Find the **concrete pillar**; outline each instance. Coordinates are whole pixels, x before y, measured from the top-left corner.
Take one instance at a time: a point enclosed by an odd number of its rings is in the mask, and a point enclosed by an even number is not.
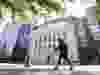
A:
[[[71,16],[72,14],[72,7],[73,3],[68,0],[64,0],[64,17]]]
[[[92,6],[87,8],[86,9],[86,15],[88,19],[88,24],[96,25],[96,6]]]
[[[69,55],[70,57],[72,54],[73,58],[77,58],[78,56],[77,45],[77,41],[76,37],[74,33],[74,24],[68,24],[69,28],[70,28],[68,32],[67,30],[66,37],[67,35],[67,40],[69,48],[69,53],[68,51]]]

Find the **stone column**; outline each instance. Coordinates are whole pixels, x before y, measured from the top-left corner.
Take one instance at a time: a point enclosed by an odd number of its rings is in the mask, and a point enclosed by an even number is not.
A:
[[[72,7],[73,3],[68,0],[64,0],[64,17],[71,16],[72,15],[71,11],[72,13]]]
[[[78,57],[77,44],[77,39],[74,33],[74,26],[76,25],[72,24],[68,24],[69,27],[65,26],[67,27],[66,37],[67,35],[67,40],[66,40],[68,43],[69,48],[69,52],[67,53],[69,53],[69,57],[72,56],[74,56],[72,57],[76,59]]]
[[[86,10],[86,15],[88,19],[88,24],[96,25],[96,6],[90,6],[92,7],[88,7]]]

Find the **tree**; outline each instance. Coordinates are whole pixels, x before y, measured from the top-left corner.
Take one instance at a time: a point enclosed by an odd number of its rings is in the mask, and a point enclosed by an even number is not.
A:
[[[100,22],[100,0],[96,0],[96,19],[99,24]]]
[[[29,12],[31,12],[36,16],[37,15],[38,16],[42,16],[41,13],[40,9],[43,8],[45,8],[45,11],[49,13],[45,15],[47,15],[48,16],[51,12],[56,11],[57,12],[61,12],[63,9],[61,5],[62,3],[64,6],[64,1],[58,0],[55,1],[51,0],[0,0],[0,4],[1,4],[5,7],[10,7],[12,9],[12,13],[15,15],[16,12],[21,13],[25,10],[27,10],[27,9],[31,11]],[[51,16],[55,16],[57,15],[53,15]],[[37,8],[38,7],[40,8]]]
[[[64,7],[63,9],[64,5],[64,1],[62,0],[54,0],[56,1],[50,0],[0,0],[0,7],[1,7],[6,8],[10,8],[11,9],[10,12],[11,10],[11,15],[15,17],[15,21],[19,23],[30,23],[32,19],[33,16],[63,16],[64,14]],[[9,16],[4,14],[5,13],[7,12],[5,10],[3,14],[2,11],[1,9],[3,8],[1,8],[0,9],[0,13],[2,17],[2,15],[5,16]]]

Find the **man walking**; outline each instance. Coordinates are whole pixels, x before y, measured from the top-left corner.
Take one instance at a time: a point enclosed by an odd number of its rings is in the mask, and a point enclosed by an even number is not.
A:
[[[57,48],[55,48],[55,51],[59,50],[60,55],[59,56],[58,64],[61,64],[61,60],[64,59],[64,63],[65,61],[69,62],[67,63],[71,65],[72,64],[70,60],[68,58],[68,48],[63,39],[59,38],[58,37],[58,42],[59,44]],[[57,69],[57,68],[58,67],[54,68]]]
[[[31,36],[31,30],[29,29],[31,29],[30,25],[23,25],[19,30],[17,39],[16,40],[16,44],[15,44],[13,49],[12,56],[15,56],[16,57],[16,61],[19,60],[17,61],[21,62],[25,61],[25,57],[27,56],[28,50],[30,47],[31,43],[31,39],[30,34]]]

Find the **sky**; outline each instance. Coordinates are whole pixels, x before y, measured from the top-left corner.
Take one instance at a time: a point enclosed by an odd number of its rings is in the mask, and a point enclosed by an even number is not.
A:
[[[75,0],[75,2],[71,3],[70,2],[66,2],[65,7],[69,9],[67,9],[66,8],[66,13],[67,11],[68,10],[69,12],[67,13],[71,12],[72,12],[72,16],[77,16],[78,17],[85,16],[86,15],[85,11],[86,13],[86,8],[88,8],[88,7],[96,5],[96,1],[94,0]]]

